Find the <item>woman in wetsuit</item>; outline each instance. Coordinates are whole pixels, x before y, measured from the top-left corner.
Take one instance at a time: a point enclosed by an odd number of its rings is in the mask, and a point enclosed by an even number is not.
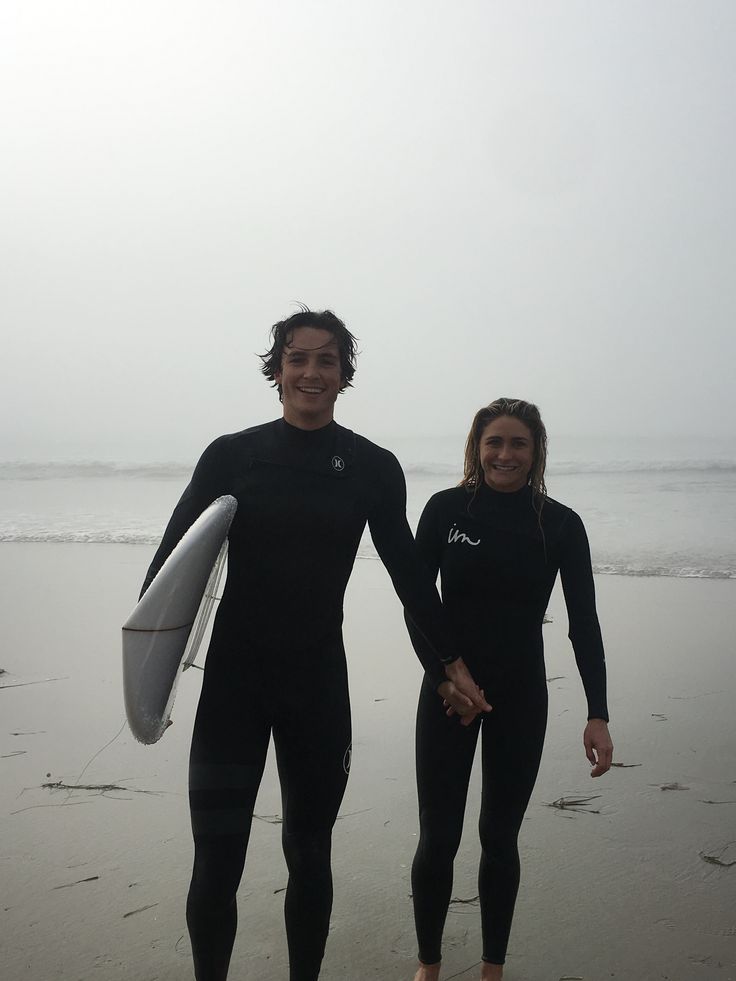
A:
[[[583,743],[595,777],[609,770],[613,750],[607,724],[605,660],[596,609],[589,545],[583,525],[576,512],[547,497],[545,484],[546,432],[537,407],[527,402],[502,398],[476,413],[466,444],[464,476],[460,486],[435,494],[426,505],[417,529],[417,543],[433,575],[441,572],[443,604],[472,675],[493,706],[493,711],[462,727],[434,679],[425,677],[418,705],[416,743],[420,838],[412,869],[413,898],[420,962],[414,981],[436,981],[440,974],[441,940],[451,894],[454,857],[459,845],[472,763],[479,734],[482,746],[481,852],[479,886],[483,943],[481,981],[501,980],[519,880],[518,832],[537,776],[546,728],[547,696],[541,623],[559,570],[569,617],[569,631],[589,708]],[[407,618],[416,652],[426,654],[425,642]]]

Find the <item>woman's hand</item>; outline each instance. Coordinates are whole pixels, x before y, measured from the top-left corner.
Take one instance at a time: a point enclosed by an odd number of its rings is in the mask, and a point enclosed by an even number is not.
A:
[[[443,703],[447,716],[450,717],[456,714],[460,717],[460,724],[464,726],[470,725],[482,710],[467,697],[453,682],[448,680],[440,684],[437,689],[438,694],[443,698]],[[476,689],[481,700],[486,704],[483,690]]]
[[[583,741],[587,758],[591,764],[591,777],[597,777],[608,771],[611,765],[613,752],[613,744],[609,733],[607,721],[600,719],[589,719],[584,732]]]
[[[440,690],[444,686],[445,682],[437,688],[454,711],[446,713],[450,715],[455,712],[464,717],[469,714],[467,702],[472,707],[473,715],[469,721],[478,713],[491,711],[492,707],[486,700],[484,694],[475,682],[463,659],[460,657],[445,666],[445,673],[449,682],[453,687],[448,691],[452,698]],[[460,712],[460,706],[465,710]]]

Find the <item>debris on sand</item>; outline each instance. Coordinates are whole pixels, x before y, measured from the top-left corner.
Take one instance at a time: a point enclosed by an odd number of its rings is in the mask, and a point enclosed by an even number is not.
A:
[[[695,699],[706,696],[716,694],[721,694],[723,690],[715,690],[711,691],[702,692],[697,694],[684,696],[668,696],[669,699],[674,700],[690,700]]]
[[[731,804],[736,804],[736,800],[725,800],[721,801],[719,800],[699,799],[699,802],[712,805]]]
[[[705,862],[722,867],[728,868],[736,865],[736,860],[729,862],[723,862],[716,856],[707,855],[701,852],[700,856]]]
[[[253,817],[257,820],[274,825],[279,825],[283,823],[283,819],[279,814],[271,815],[260,815],[254,812]],[[370,811],[373,808],[367,808],[356,811],[338,815],[336,819],[338,821]]]
[[[479,905],[479,895],[467,899],[457,898],[452,898],[449,905],[472,905],[474,906]]]
[[[736,859],[729,861],[724,861],[723,856],[736,842],[731,841],[722,846],[716,854],[707,854],[701,851],[699,854],[702,860],[709,864],[724,868],[729,868],[736,865]]]
[[[45,678],[21,682],[0,683],[0,689],[7,688],[19,687],[63,680],[68,680],[68,676],[60,677]]]
[[[686,791],[690,789],[688,786],[682,785],[677,782],[673,782],[662,785],[659,785],[661,791]],[[650,786],[658,786],[653,784]]]
[[[599,814],[600,810],[591,809],[587,809],[589,804],[593,801],[600,798],[603,795],[591,795],[593,796],[573,797],[562,797],[552,802],[545,802],[545,806],[555,808],[561,810],[567,810],[578,811],[582,813],[595,814]]]
[[[95,875],[73,882],[60,885],[53,887],[54,890],[62,889],[71,887],[77,884],[99,880],[101,876]]]
[[[102,794],[112,791],[120,791],[133,793],[152,794],[158,793],[154,791],[136,789],[112,783],[108,784],[70,784],[59,781],[43,782],[41,786],[43,789],[72,791],[79,790],[96,791]]]
[[[552,676],[546,678],[547,683],[550,683],[555,681],[564,679],[567,676]]]
[[[27,750],[16,750],[9,753],[0,755],[0,759],[5,758],[10,758],[15,756],[27,754]]]
[[[123,918],[127,918],[136,914],[150,909],[155,907],[159,905],[158,903],[154,903],[139,908],[135,910],[123,914]]]
[[[629,764],[621,762],[612,762],[611,765],[612,767],[621,768],[630,768],[639,767],[644,764],[639,763]]]
[[[663,714],[657,713],[651,713],[651,717],[656,720],[659,721],[667,721],[667,717]]]

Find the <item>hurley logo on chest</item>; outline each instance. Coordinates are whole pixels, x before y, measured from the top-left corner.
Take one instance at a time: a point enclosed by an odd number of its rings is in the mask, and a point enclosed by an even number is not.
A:
[[[452,544],[458,542],[472,546],[476,546],[480,544],[480,539],[476,540],[472,540],[468,535],[458,529],[454,523],[448,532],[448,544]]]

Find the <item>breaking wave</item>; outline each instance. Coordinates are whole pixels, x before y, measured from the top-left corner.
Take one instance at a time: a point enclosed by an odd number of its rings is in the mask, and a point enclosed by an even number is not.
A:
[[[37,480],[100,478],[187,479],[192,473],[194,462],[122,463],[93,461],[81,462],[35,462],[11,461],[0,463],[0,480]],[[586,474],[701,472],[736,473],[736,460],[725,458],[712,459],[657,459],[647,460],[627,459],[602,461],[590,460],[551,460],[547,469],[548,475]],[[451,463],[435,461],[417,462],[401,461],[405,474],[415,476],[447,476],[456,480],[462,475],[462,462]]]
[[[551,461],[546,468],[547,475],[639,473],[713,472],[724,473],[736,473],[736,461],[726,459],[712,460],[654,460],[650,461],[632,460],[604,461]],[[406,475],[425,476],[447,475],[459,479],[462,475],[462,469],[460,465],[438,463],[418,463],[403,465]]]

